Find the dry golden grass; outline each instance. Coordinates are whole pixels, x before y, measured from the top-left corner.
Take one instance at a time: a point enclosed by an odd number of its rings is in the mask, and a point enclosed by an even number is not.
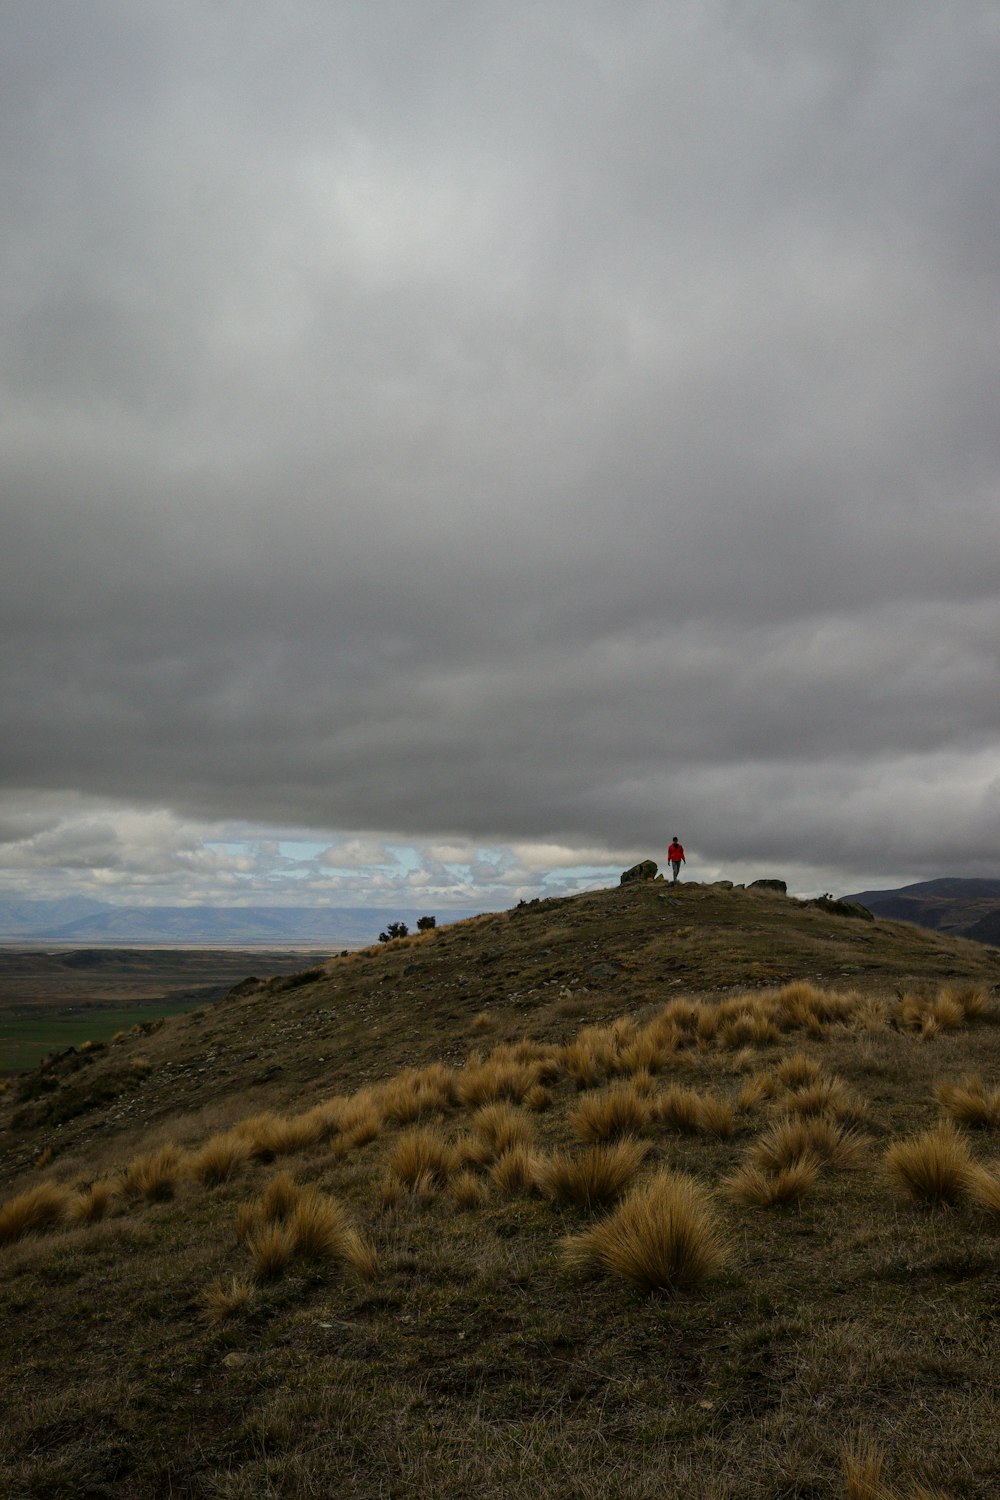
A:
[[[482,1178],[467,1170],[463,1170],[456,1173],[449,1181],[449,1191],[457,1206],[464,1209],[474,1209],[482,1207],[489,1200],[489,1191]]]
[[[821,1162],[815,1154],[808,1152],[788,1165],[772,1172],[749,1162],[724,1179],[724,1184],[731,1197],[740,1204],[751,1207],[773,1207],[797,1203],[814,1187],[821,1169]]]
[[[0,1208],[0,1246],[17,1241],[28,1235],[46,1233],[64,1224],[70,1215],[73,1195],[65,1185],[52,1182],[43,1182],[8,1200]]]
[[[752,1145],[748,1154],[750,1161],[769,1172],[777,1172],[811,1154],[833,1168],[847,1170],[860,1165],[867,1148],[867,1140],[824,1117],[781,1118],[763,1132]]]
[[[982,1078],[977,1075],[969,1075],[957,1084],[947,1080],[938,1084],[934,1091],[937,1101],[948,1116],[957,1124],[983,1129],[1000,1127],[1000,1089],[987,1092]]]
[[[536,1062],[525,1062],[511,1056],[508,1049],[496,1048],[485,1060],[471,1057],[457,1076],[456,1087],[458,1101],[467,1106],[478,1106],[503,1098],[509,1099],[516,1103],[522,1102],[529,1090],[540,1081],[540,1064]]]
[[[789,1091],[777,1100],[777,1108],[791,1116],[823,1116],[850,1125],[861,1125],[869,1119],[869,1111],[865,1102],[839,1078],[820,1078],[815,1081]]]
[[[967,1188],[969,1200],[993,1216],[1000,1216],[1000,1162],[994,1162],[989,1166],[975,1164],[972,1168]]]
[[[632,1183],[649,1150],[649,1145],[628,1136],[617,1141],[593,1145],[576,1155],[559,1151],[538,1161],[537,1182],[543,1194],[559,1204],[576,1206],[589,1210],[606,1206],[616,1201]]]
[[[530,1146],[534,1138],[534,1124],[530,1117],[507,1101],[500,1101],[481,1108],[472,1119],[471,1126],[473,1133],[482,1140],[494,1157],[501,1155],[516,1145]]]
[[[788,1089],[797,1089],[818,1081],[822,1071],[820,1065],[816,1060],[801,1052],[794,1052],[781,1060],[774,1069],[774,1077]]]
[[[843,1449],[841,1454],[844,1485],[844,1500],[950,1500],[943,1491],[930,1488],[918,1481],[912,1481],[903,1490],[892,1484],[886,1477],[884,1456],[876,1443],[870,1438],[860,1437],[851,1445]]]
[[[655,1119],[670,1129],[685,1133],[697,1133],[701,1128],[703,1098],[696,1090],[673,1084],[655,1098],[652,1106]]]
[[[210,1324],[218,1324],[231,1317],[247,1311],[255,1299],[255,1288],[245,1277],[233,1275],[227,1283],[217,1281],[203,1291],[200,1299],[202,1314]]]
[[[777,1077],[769,1071],[762,1070],[754,1073],[744,1081],[736,1100],[736,1109],[755,1112],[763,1104],[772,1099],[781,1091]]]
[[[35,1159],[32,1164],[33,1169],[37,1171],[43,1170],[52,1163],[54,1155],[54,1149],[50,1146],[46,1146]]]
[[[295,1249],[295,1238],[285,1224],[275,1222],[262,1224],[248,1235],[246,1244],[252,1260],[253,1274],[257,1280],[271,1280],[281,1275],[290,1261]]]
[[[386,1161],[387,1173],[405,1186],[415,1189],[422,1178],[428,1178],[436,1184],[443,1184],[459,1164],[455,1147],[436,1131],[423,1127],[404,1132],[391,1146]]]
[[[967,1019],[992,1018],[995,1014],[995,1004],[986,986],[981,984],[946,985],[942,989],[960,1005]]]
[[[205,1186],[216,1186],[228,1181],[247,1160],[250,1153],[249,1144],[246,1138],[234,1130],[213,1137],[187,1159],[185,1166],[187,1173]]]
[[[523,1101],[524,1107],[535,1113],[540,1113],[551,1107],[553,1101],[551,1092],[541,1083],[537,1083],[526,1092]]]
[[[570,1264],[601,1268],[624,1278],[643,1291],[674,1291],[698,1285],[719,1272],[728,1258],[723,1234],[709,1195],[694,1179],[679,1173],[661,1171],[649,1182],[634,1188],[610,1215],[588,1231],[565,1240],[564,1251]]]
[[[563,1048],[561,1061],[563,1074],[580,1090],[596,1087],[606,1079],[608,1071],[606,1061],[596,1049],[592,1039],[585,1039],[578,1037]]]
[[[730,1019],[720,1023],[716,1040],[721,1047],[734,1050],[747,1045],[761,1046],[777,1042],[780,1038],[780,1030],[761,1002],[756,1002],[748,1005]]]
[[[168,1144],[156,1150],[132,1159],[125,1168],[122,1180],[122,1192],[128,1196],[140,1196],[150,1202],[163,1201],[172,1198],[185,1165],[185,1155],[174,1145]]]
[[[493,1022],[493,1018],[488,1011],[481,1011],[473,1019],[471,1023],[470,1029],[475,1032],[483,1032],[492,1028]]]
[[[630,1082],[620,1081],[599,1092],[585,1097],[568,1113],[568,1123],[574,1134],[584,1142],[594,1143],[618,1137],[640,1135],[648,1131],[653,1119],[653,1107],[650,1099]]]
[[[957,992],[949,986],[941,987],[933,997],[921,992],[906,992],[900,998],[895,1008],[894,1017],[897,1026],[903,1030],[917,1031],[925,1039],[931,1039],[942,1031],[959,1029],[964,1025],[968,1014],[976,1013],[967,1011]],[[977,1003],[970,999],[971,1005]]]
[[[498,1192],[508,1197],[536,1189],[539,1167],[539,1160],[535,1153],[525,1144],[518,1142],[502,1153],[490,1169],[489,1176],[491,1182]]]
[[[374,1249],[353,1227],[345,1210],[337,1201],[319,1192],[310,1190],[301,1195],[286,1223],[296,1253],[309,1261],[332,1260],[362,1277],[369,1278],[375,1276],[377,1264]]]
[[[967,1142],[949,1119],[932,1129],[893,1144],[885,1154],[885,1164],[892,1181],[913,1199],[928,1204],[954,1204],[970,1189],[973,1179],[973,1163]]]
[[[74,1197],[69,1207],[69,1215],[74,1221],[85,1223],[97,1223],[105,1217],[114,1199],[114,1186],[109,1182],[98,1180]]]
[[[682,1034],[672,1022],[655,1020],[642,1029],[623,1051],[621,1057],[621,1065],[623,1070],[634,1074],[640,1072],[655,1074],[663,1070],[674,1058],[682,1043]]]
[[[351,1097],[342,1111],[339,1121],[339,1131],[350,1147],[362,1146],[376,1139],[382,1133],[383,1123],[381,1108],[373,1089],[362,1089]]]
[[[269,1179],[262,1190],[257,1201],[257,1211],[261,1222],[283,1222],[287,1220],[297,1205],[303,1190],[288,1172],[279,1172]]]

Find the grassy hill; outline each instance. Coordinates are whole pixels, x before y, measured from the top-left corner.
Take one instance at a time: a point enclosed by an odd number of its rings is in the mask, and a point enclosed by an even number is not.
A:
[[[5,1332],[0,1489],[11,1496],[220,1497],[654,1497],[982,1497],[1000,1491],[995,1383],[1000,1257],[1000,953],[979,944],[763,892],[650,884],[525,905],[235,989],[223,1002],[50,1060],[0,1095],[0,1314]]]

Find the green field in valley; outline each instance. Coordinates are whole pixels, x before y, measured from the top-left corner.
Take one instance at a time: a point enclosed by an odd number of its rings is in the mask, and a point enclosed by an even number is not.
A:
[[[69,1013],[47,1014],[42,1010],[23,1016],[0,1015],[0,1076],[33,1068],[48,1054],[57,1053],[87,1041],[106,1042],[119,1032],[162,1016],[177,1015],[196,1008],[191,1000],[171,1002],[164,1000],[152,1005],[135,1005],[130,1007],[88,1008]]]

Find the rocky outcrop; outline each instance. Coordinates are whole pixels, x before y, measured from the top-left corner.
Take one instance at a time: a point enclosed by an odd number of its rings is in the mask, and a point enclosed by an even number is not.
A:
[[[787,895],[787,886],[785,881],[778,879],[767,878],[755,880],[746,889],[759,889],[772,891]]]
[[[817,908],[829,914],[860,920],[871,921],[875,920],[873,913],[859,903],[844,899],[837,899],[831,896],[823,896],[807,901],[805,905]]]
[[[657,864],[651,860],[645,860],[623,872],[620,878],[621,885],[642,881],[651,881],[656,877],[658,870]]]

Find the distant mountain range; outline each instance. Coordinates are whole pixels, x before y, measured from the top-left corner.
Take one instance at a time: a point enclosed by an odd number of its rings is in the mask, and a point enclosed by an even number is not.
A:
[[[1000,880],[982,879],[941,878],[918,883],[894,890],[864,891],[845,898],[864,905],[878,917],[906,921],[951,935],[967,937],[993,945],[1000,945]]]
[[[437,915],[441,924],[477,914],[475,909],[452,910],[444,914],[395,908],[287,907],[137,907],[117,906],[83,898],[69,898],[61,900],[0,900],[0,942],[88,945],[171,944],[202,946],[263,943],[279,947],[301,943],[327,943],[331,946],[374,943],[390,921],[402,920],[413,929],[420,915]]]

